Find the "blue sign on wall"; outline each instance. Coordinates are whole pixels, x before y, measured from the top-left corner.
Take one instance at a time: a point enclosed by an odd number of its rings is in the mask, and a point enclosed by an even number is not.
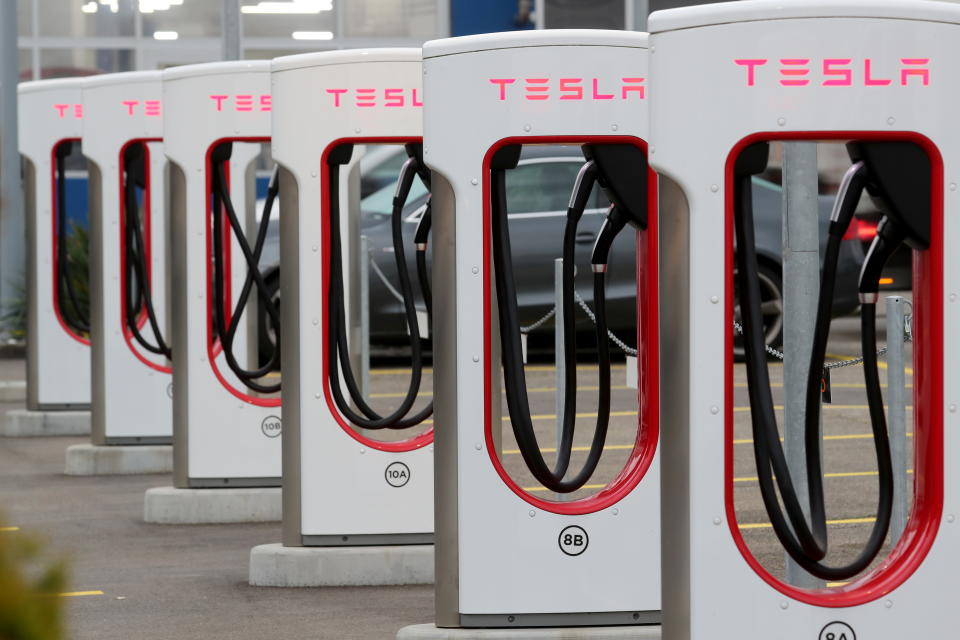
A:
[[[451,0],[450,6],[451,16],[451,34],[457,36],[517,30],[533,28],[533,24],[520,25],[516,24],[518,5],[517,0]]]

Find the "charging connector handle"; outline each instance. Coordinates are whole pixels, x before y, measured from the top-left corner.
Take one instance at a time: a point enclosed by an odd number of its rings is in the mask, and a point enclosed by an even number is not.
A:
[[[127,287],[124,293],[125,303],[126,328],[138,343],[147,351],[171,359],[171,350],[164,338],[154,307],[152,286],[147,263],[147,251],[137,194],[137,187],[145,189],[147,183],[146,148],[143,142],[128,146],[124,155],[124,181],[123,186],[125,222],[124,226],[125,258],[124,268],[127,276]],[[145,311],[155,342],[148,341],[141,331],[140,320]],[[144,191],[144,199],[150,195]]]
[[[817,316],[806,389],[805,450],[811,523],[806,520],[789,472],[779,434],[767,367],[752,205],[752,176],[765,170],[768,151],[767,143],[756,143],[742,152],[734,168],[734,192],[737,274],[744,331],[745,355],[754,439],[754,450],[761,494],[775,533],[789,555],[807,572],[824,580],[847,580],[864,571],[873,561],[882,548],[890,522],[893,486],[892,467],[876,359],[875,305],[864,304],[861,311],[861,329],[865,379],[879,474],[879,491],[877,517],[868,540],[857,559],[841,567],[831,567],[822,563],[828,552],[828,546],[820,448],[820,387],[832,312],[834,290],[841,244],[860,198],[871,177],[866,164],[859,161],[845,174],[832,216],[822,274]],[[862,273],[878,273],[890,252],[877,251]]]
[[[212,229],[214,258],[214,326],[219,337],[228,366],[243,384],[254,391],[262,393],[273,393],[280,390],[281,382],[265,384],[259,380],[279,366],[281,349],[280,320],[279,310],[273,300],[259,267],[259,262],[265,242],[272,210],[279,188],[275,169],[270,181],[254,247],[250,248],[243,226],[238,218],[231,199],[225,170],[230,158],[229,142],[222,145],[211,154],[213,203],[211,210],[213,219]],[[256,286],[260,303],[265,309],[276,331],[276,338],[268,361],[260,367],[249,369],[240,365],[234,352],[235,337],[244,313],[253,286]],[[231,306],[225,295],[225,260],[223,222],[225,214],[235,239],[243,255],[247,268],[245,280],[235,304]],[[229,323],[225,320],[228,307],[232,307]]]
[[[433,401],[415,414],[409,415],[419,394],[424,364],[419,334],[419,327],[412,286],[406,261],[402,235],[403,211],[415,178],[425,173],[420,145],[407,145],[408,159],[402,167],[393,201],[391,220],[394,253],[409,334],[412,364],[408,389],[399,406],[391,413],[382,415],[375,411],[363,397],[350,363],[346,319],[339,195],[339,166],[350,159],[344,153],[334,161],[328,160],[329,226],[330,248],[328,267],[329,274],[327,355],[329,388],[337,409],[354,425],[367,429],[403,429],[421,424],[433,414]],[[344,395],[341,385],[341,376],[353,403],[359,411],[354,410]],[[421,284],[426,282],[426,266],[424,262]],[[429,220],[425,229],[429,231]]]

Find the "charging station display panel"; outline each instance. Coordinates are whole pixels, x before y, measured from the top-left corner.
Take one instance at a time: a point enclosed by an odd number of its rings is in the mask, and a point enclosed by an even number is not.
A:
[[[269,178],[272,166],[263,149],[270,140],[271,97],[268,61],[192,65],[163,72],[165,151],[171,163],[172,230],[173,328],[174,392],[174,480],[178,487],[229,486],[270,486],[279,483],[281,418],[278,338],[274,328],[280,324],[275,279],[264,258],[276,194],[276,181]]]
[[[87,115],[83,125],[84,152],[90,163],[90,194],[91,278],[94,306],[91,313],[92,359],[92,435],[95,444],[134,443],[169,441],[172,434],[172,388],[169,345],[167,255],[166,163],[162,143],[161,72],[136,72],[101,76],[84,83],[83,98]]]
[[[955,349],[945,328],[951,318],[950,198],[945,181],[960,152],[943,106],[956,98],[944,70],[958,54],[955,38],[960,12],[946,5],[893,2],[858,4],[744,2],[664,12],[651,17],[652,81],[668,77],[651,108],[652,162],[661,177],[662,271],[661,291],[672,292],[663,314],[664,344],[673,344],[678,366],[665,373],[662,417],[674,427],[663,435],[664,483],[677,491],[664,502],[664,535],[681,542],[664,549],[665,638],[693,638],[773,634],[785,638],[894,637],[947,634],[951,566],[960,551],[952,525],[950,444],[943,434],[953,417],[948,393],[957,383],[945,355]],[[693,97],[716,95],[708,123]],[[894,321],[906,312],[908,333]],[[844,57],[833,49],[838,41],[846,43]],[[711,53],[693,64],[694,51]]]
[[[456,303],[435,311],[437,421],[454,427],[437,431],[438,552],[437,621],[438,626],[560,626],[584,624],[641,624],[659,621],[659,554],[657,264],[656,178],[647,165],[647,54],[645,34],[576,30],[457,38],[425,44],[425,157],[432,170],[435,216],[435,289]],[[637,389],[625,384],[624,353],[636,350]],[[555,588],[575,584],[603,585],[596,589]],[[556,306],[561,319],[547,315]]]
[[[88,250],[85,183],[86,167],[80,148],[81,126],[84,113],[81,93],[82,79],[67,79],[23,83],[18,86],[19,105],[20,151],[24,160],[29,252],[27,296],[28,372],[28,406],[31,410],[85,407],[90,401],[89,305]]]
[[[426,543],[433,540],[433,412],[431,391],[431,181],[422,155],[422,71],[419,49],[376,49],[308,54],[275,59],[272,66],[275,98],[273,152],[281,166],[282,218],[284,332],[285,410],[289,411],[285,438],[284,545],[307,546]]]

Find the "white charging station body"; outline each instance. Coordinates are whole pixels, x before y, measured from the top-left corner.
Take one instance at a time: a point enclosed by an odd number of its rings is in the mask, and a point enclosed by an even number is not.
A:
[[[357,274],[359,236],[359,160],[365,144],[420,142],[422,135],[421,50],[388,48],[298,55],[274,59],[271,73],[275,103],[273,115],[273,156],[281,166],[281,252],[284,258],[281,280],[283,305],[284,431],[284,545],[291,546],[391,545],[431,542],[433,533],[433,452],[431,431],[399,442],[386,442],[350,424],[332,401],[327,380],[327,351],[329,266],[329,233],[339,233],[342,240],[346,311],[349,325],[356,312]],[[330,195],[327,156],[335,147],[347,143],[355,145],[352,158],[339,172],[340,229],[329,229]]]
[[[960,307],[956,302],[960,253],[943,251],[950,238],[960,239],[953,182],[960,162],[960,141],[951,107],[959,97],[952,66],[960,57],[960,11],[949,4],[895,0],[823,2],[760,1],[713,5],[659,12],[650,17],[652,164],[661,177],[663,344],[671,345],[671,367],[664,370],[662,420],[671,427],[662,432],[664,499],[663,537],[672,543],[664,547],[664,639],[690,640],[774,637],[784,640],[882,640],[909,637],[948,637],[956,625],[950,613],[959,596],[953,571],[960,561],[960,533],[953,521],[958,508],[958,441],[944,436],[960,425],[956,410],[960,371],[944,364],[944,355],[958,353],[955,334],[942,329],[960,324]],[[786,585],[756,562],[739,533],[732,492],[732,362],[733,256],[732,163],[737,151],[758,140],[910,139],[926,151],[933,167],[932,247],[914,262],[915,408],[914,508],[904,536],[889,557],[873,572],[844,587],[807,590]]]
[[[212,226],[209,153],[222,141],[269,143],[271,106],[269,61],[247,61],[189,65],[163,71],[164,150],[170,162],[171,206],[171,290],[174,375],[174,483],[177,488],[278,486],[281,473],[281,416],[279,396],[252,394],[230,371],[212,329]],[[256,219],[251,175],[257,150],[237,144],[230,159],[230,196],[241,222],[247,226],[248,238],[253,238]],[[229,280],[233,299],[239,294],[247,269],[242,253],[230,235]],[[249,323],[241,323],[234,344],[246,345]],[[256,356],[237,349],[238,360],[242,366]],[[249,300],[256,302],[255,290]],[[248,319],[256,314],[248,309]]]
[[[56,222],[57,218],[55,149],[62,143],[81,140],[84,111],[82,97],[83,79],[58,79],[22,83],[18,85],[19,141],[21,154],[25,160],[24,175],[28,252],[27,285],[28,310],[27,389],[27,406],[29,410],[87,408],[90,404],[90,343],[88,338],[71,330],[62,319],[56,291]]]
[[[161,71],[104,74],[87,80],[83,86],[83,151],[88,161],[90,197],[90,253],[92,378],[91,434],[94,444],[142,444],[172,441],[172,381],[170,363],[166,357],[149,352],[137,343],[127,324],[125,291],[130,291],[124,266],[126,207],[124,196],[124,153],[130,144],[144,143],[147,149],[146,172],[142,220],[148,255],[148,274],[155,313],[165,339],[169,339],[167,316],[168,222],[165,177],[166,160],[162,146]],[[153,336],[145,314],[140,320],[143,335],[153,342]]]
[[[509,627],[649,624],[659,621],[660,600],[659,469],[657,445],[655,330],[651,337],[643,385],[652,401],[640,400],[643,429],[624,474],[591,498],[566,502],[542,500],[518,487],[501,467],[493,427],[500,428],[499,350],[490,247],[489,161],[494,150],[505,144],[631,143],[645,148],[647,137],[647,35],[640,33],[574,30],[473,36],[428,42],[424,47],[425,116],[424,123],[424,158],[432,171],[435,314],[435,397],[438,428],[436,436],[437,548],[437,627]],[[655,317],[656,288],[638,307]],[[640,281],[655,277],[655,255],[640,272]],[[563,545],[563,532],[580,535],[580,546]]]

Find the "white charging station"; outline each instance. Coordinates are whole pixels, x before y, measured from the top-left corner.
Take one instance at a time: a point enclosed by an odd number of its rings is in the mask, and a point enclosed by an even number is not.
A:
[[[343,269],[354,275],[359,238],[359,158],[362,145],[420,143],[422,136],[422,79],[420,49],[385,49],[315,53],[274,59],[273,64],[273,156],[280,164],[282,277],[284,362],[284,477],[283,544],[263,545],[251,551],[250,584],[276,586],[430,583],[433,579],[433,429],[396,441],[386,441],[350,422],[331,398],[329,357],[331,264],[331,234],[339,234]],[[353,154],[338,169],[333,158],[347,145],[353,145]],[[357,297],[357,280],[346,277],[345,302]],[[331,229],[334,193],[340,226]],[[347,318],[358,306],[345,303]]]
[[[775,637],[784,640],[883,640],[908,637],[949,637],[955,624],[951,614],[959,593],[954,574],[960,555],[960,533],[956,525],[958,476],[952,462],[958,442],[944,436],[958,426],[958,372],[943,361],[959,350],[954,334],[943,329],[960,324],[957,294],[960,255],[943,251],[958,234],[956,182],[960,150],[952,107],[959,92],[951,66],[960,58],[960,9],[945,3],[893,0],[824,2],[759,0],[664,11],[651,16],[651,80],[655,91],[651,109],[651,162],[661,178],[663,345],[670,345],[671,367],[663,369],[662,438],[664,540],[664,639],[677,640]],[[900,542],[874,568],[842,586],[808,589],[788,585],[765,569],[750,552],[740,533],[733,502],[732,336],[734,173],[740,153],[753,144],[771,140],[891,141],[912,143],[924,151],[930,168],[929,248],[914,254],[914,407],[914,444],[913,509]]]
[[[170,163],[172,323],[173,381],[174,487],[147,491],[144,518],[154,522],[224,522],[280,519],[281,420],[279,395],[249,391],[231,372],[214,331],[214,285],[225,286],[228,301],[236,301],[248,269],[228,224],[223,224],[223,250],[227,258],[223,282],[215,283],[213,252],[213,164],[210,156],[222,143],[239,142],[266,143],[270,140],[271,93],[268,61],[240,61],[182,66],[163,71],[164,150]],[[238,146],[229,159],[228,194],[249,237],[255,224],[252,153]],[[243,322],[236,342],[244,346],[247,326]],[[253,361],[255,354],[239,353],[237,359]]]
[[[88,334],[68,325],[61,311],[61,285],[58,281],[57,218],[67,206],[58,198],[58,179],[66,181],[66,176],[58,176],[57,153],[81,139],[84,111],[81,92],[84,79],[57,79],[22,83],[18,86],[20,151],[24,161],[25,208],[28,247],[27,286],[28,309],[27,316],[27,411],[10,411],[5,417],[3,431],[5,435],[81,435],[90,433],[90,343]]]
[[[165,158],[162,145],[161,71],[106,74],[87,80],[83,86],[83,150],[88,162],[90,198],[90,243],[92,386],[92,445],[77,445],[67,449],[67,473],[156,473],[172,471],[172,387],[170,362],[164,354],[151,353],[137,341],[151,336],[151,319],[142,300],[147,294],[161,335],[169,336],[167,317],[167,238],[168,220],[165,197]],[[139,258],[141,241],[144,274],[149,285],[147,292],[141,292],[130,260]],[[135,223],[139,227],[136,242],[128,239]],[[135,182],[142,180],[141,196]],[[136,304],[129,298],[139,296]],[[131,204],[138,209],[127,211]]]
[[[501,423],[498,328],[491,249],[491,176],[496,152],[515,144],[623,144],[647,150],[647,34],[640,33],[575,30],[482,35],[434,41],[424,45],[425,114],[423,155],[432,172],[434,205],[435,385],[438,429],[436,435],[436,625],[419,625],[401,630],[397,638],[503,637],[659,637],[660,561],[656,321],[656,243],[656,217],[652,206],[646,240],[647,260],[638,259],[638,340],[641,345],[641,408],[635,445],[625,468],[602,490],[586,498],[560,501],[525,491],[504,470],[494,429]],[[647,203],[655,203],[655,196],[647,192]],[[639,178],[649,177],[645,164]]]

